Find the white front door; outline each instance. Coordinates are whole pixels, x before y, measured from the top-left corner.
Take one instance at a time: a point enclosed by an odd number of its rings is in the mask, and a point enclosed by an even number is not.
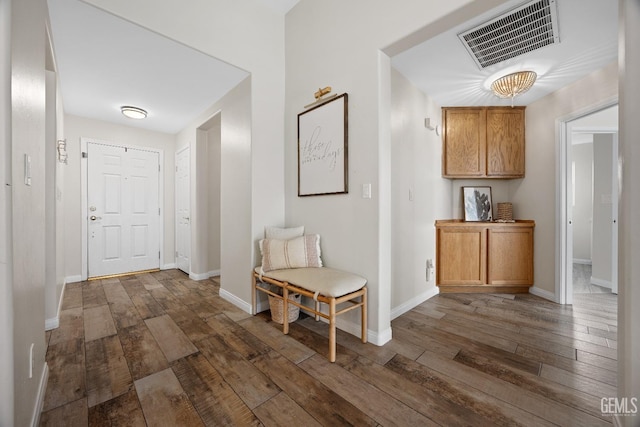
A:
[[[88,166],[87,186],[88,276],[95,277],[160,268],[159,236],[160,217],[159,204],[159,153],[91,142],[87,144]]]
[[[190,169],[190,149],[188,147],[176,153],[176,262],[177,268],[188,274],[190,273]]]

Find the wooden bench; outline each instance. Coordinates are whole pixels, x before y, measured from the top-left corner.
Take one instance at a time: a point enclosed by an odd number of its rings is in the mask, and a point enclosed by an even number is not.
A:
[[[336,356],[336,317],[359,307],[361,308],[361,339],[363,343],[367,343],[367,296],[366,279],[357,275],[339,270],[323,267],[314,267],[273,270],[263,274],[259,266],[252,273],[252,295],[253,313],[256,314],[256,291],[260,291],[281,300],[283,304],[283,334],[289,333],[288,304],[294,304],[303,310],[313,314],[317,322],[321,317],[329,320],[329,362],[335,362]],[[315,304],[313,308],[301,304],[288,298],[290,293],[296,293],[314,299]],[[271,284],[282,289],[282,295],[264,287],[260,286],[260,282]],[[321,312],[321,303],[328,304],[328,314]],[[338,308],[341,303],[350,303],[346,307]]]

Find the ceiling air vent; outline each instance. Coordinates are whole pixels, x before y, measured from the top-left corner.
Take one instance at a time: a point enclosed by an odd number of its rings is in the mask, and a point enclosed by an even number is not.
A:
[[[559,39],[556,0],[534,0],[520,6],[471,29],[457,35],[481,70],[487,67],[549,45],[559,43]]]

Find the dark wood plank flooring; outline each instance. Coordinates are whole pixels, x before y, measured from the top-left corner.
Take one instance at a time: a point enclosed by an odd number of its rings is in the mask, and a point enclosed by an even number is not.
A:
[[[293,425],[506,426],[587,426],[610,425],[612,420],[600,412],[600,398],[616,396],[616,342],[617,296],[609,294],[576,294],[574,306],[561,306],[531,295],[447,294],[434,297],[392,322],[394,340],[381,347],[361,343],[358,338],[338,330],[337,363],[327,362],[328,326],[302,314],[286,337],[266,313],[251,317],[218,296],[219,284],[215,279],[195,282],[179,271],[172,270],[67,285],[58,329],[47,333],[50,374],[41,421],[42,426],[128,425],[132,426],[259,425],[270,426]]]

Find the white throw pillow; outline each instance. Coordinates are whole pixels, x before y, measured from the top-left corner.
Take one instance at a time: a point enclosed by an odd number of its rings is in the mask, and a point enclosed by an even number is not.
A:
[[[320,236],[316,234],[311,235],[306,235],[287,240],[273,239],[265,239],[261,241],[262,259],[262,272],[267,272],[273,270],[310,267],[322,267],[320,244]]]
[[[304,226],[297,227],[286,228],[272,227],[265,227],[265,238],[270,239],[287,240],[304,235]]]

